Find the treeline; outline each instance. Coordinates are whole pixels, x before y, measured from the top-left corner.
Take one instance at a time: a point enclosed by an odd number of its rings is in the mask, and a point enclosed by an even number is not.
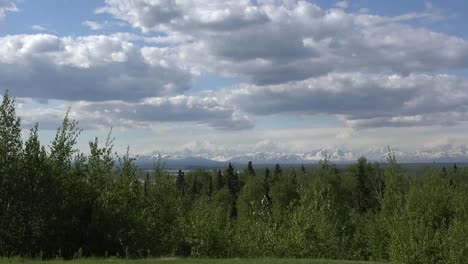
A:
[[[402,172],[394,157],[390,155],[386,164],[372,164],[363,157],[347,169],[339,169],[328,160],[321,161],[318,166],[296,169],[292,168],[256,169],[251,162],[244,168],[235,168],[229,164],[226,169],[215,172],[203,170],[187,172],[180,171],[176,178],[165,172],[158,162],[143,181],[138,178],[134,160],[128,153],[116,160],[112,149],[113,141],[110,135],[102,145],[97,139],[89,143],[90,153],[86,156],[76,149],[75,145],[80,132],[75,121],[65,118],[54,139],[46,149],[39,141],[37,125],[30,130],[29,137],[23,142],[21,134],[20,121],[15,112],[14,100],[6,94],[0,107],[0,255],[48,258],[73,258],[91,256],[114,256],[137,258],[174,255],[200,257],[280,257],[388,260],[397,263],[466,263],[468,258],[468,183],[466,171],[456,167],[440,170],[429,169],[422,175],[410,177]]]

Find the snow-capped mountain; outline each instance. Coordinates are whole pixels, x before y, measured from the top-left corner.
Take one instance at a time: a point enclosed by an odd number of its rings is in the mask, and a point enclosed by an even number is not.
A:
[[[315,163],[326,158],[337,163],[347,163],[356,161],[359,157],[364,156],[371,161],[386,161],[389,154],[389,147],[378,147],[360,151],[353,151],[335,148],[325,148],[313,150],[303,153],[265,152],[255,152],[249,153],[232,150],[223,151],[219,149],[211,151],[205,150],[199,153],[191,152],[182,153],[178,152],[167,154],[154,154],[137,156],[137,164],[143,166],[149,166],[159,159],[168,166],[189,166],[210,167],[219,166],[229,162],[242,164],[251,161],[257,164],[292,164]],[[398,161],[402,163],[463,162],[468,162],[468,148],[465,146],[456,146],[449,145],[441,147],[411,152],[407,152],[396,149],[391,149]]]

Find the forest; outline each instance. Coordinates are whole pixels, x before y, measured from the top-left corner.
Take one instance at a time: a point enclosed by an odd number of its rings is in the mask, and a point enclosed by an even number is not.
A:
[[[213,258],[308,258],[388,261],[396,263],[467,263],[468,256],[468,171],[456,165],[441,169],[429,168],[419,175],[409,175],[400,167],[395,156],[390,152],[386,163],[373,163],[362,157],[346,168],[339,168],[326,158],[316,166],[290,168],[278,164],[272,168],[257,168],[250,162],[243,167],[227,164],[224,169],[216,171],[200,169],[188,172],[180,171],[176,177],[165,171],[162,163],[156,161],[153,171],[147,173],[143,179],[137,176],[138,169],[129,151],[120,157],[114,153],[112,135],[102,142],[97,138],[89,143],[89,154],[83,153],[75,147],[81,131],[77,122],[65,116],[52,141],[44,145],[39,140],[37,123],[23,140],[21,122],[15,111],[15,100],[5,92],[0,109],[0,255],[4,257],[21,256],[41,259],[95,257],[143,258],[165,256],[183,256]]]

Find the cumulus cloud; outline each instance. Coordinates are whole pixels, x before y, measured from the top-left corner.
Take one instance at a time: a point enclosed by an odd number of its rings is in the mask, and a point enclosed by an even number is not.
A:
[[[454,69],[466,69],[468,65],[468,40],[414,26],[414,20],[441,19],[440,13],[430,5],[420,12],[413,12],[391,17],[371,14],[366,9],[356,13],[347,12],[348,1],[341,1],[329,9],[323,9],[309,1],[291,0],[184,0],[105,0],[105,5],[95,12],[109,14],[119,21],[140,30],[145,34],[118,33],[111,35],[96,35],[77,37],[60,37],[49,34],[0,36],[0,84],[2,88],[9,88],[15,96],[45,100],[56,99],[72,101],[74,114],[92,127],[101,124],[108,126],[140,127],[160,122],[194,122],[220,129],[252,129],[254,116],[282,114],[323,114],[337,116],[349,128],[355,128],[444,125],[456,125],[467,120],[468,82],[466,78],[438,73]],[[218,91],[198,93],[191,96],[181,95],[190,89],[193,78],[204,73],[228,76],[241,76],[246,83]],[[100,23],[90,20],[82,23],[94,30],[100,30],[108,24],[117,24],[115,20]],[[0,16],[10,2],[10,9],[16,8],[10,1],[0,0]],[[51,110],[42,112],[48,120],[58,113]]]
[[[0,0],[0,18],[5,16],[6,12],[8,11],[13,12],[18,11],[18,9],[12,0]]]
[[[119,0],[107,0],[105,6],[98,10],[99,13],[105,12],[145,32],[162,32],[168,35],[177,34],[191,37],[191,41],[177,47],[181,55],[178,59],[201,70],[248,77],[255,83],[260,85],[284,83],[289,81],[302,80],[334,72],[358,71],[377,72],[388,71],[405,74],[455,68],[466,68],[468,64],[468,42],[463,39],[412,26],[405,22],[419,19],[440,18],[439,14],[432,8],[427,8],[423,11],[404,14],[393,17],[380,16],[362,13],[348,13],[341,9],[334,8],[326,10],[306,1],[220,1],[206,0],[202,1],[146,0],[123,1]]]
[[[421,74],[397,75],[350,73],[337,73],[279,85],[263,85],[243,84],[218,91],[202,92],[189,96],[183,95],[146,98],[135,102],[115,101],[91,102],[81,102],[72,104],[72,115],[87,127],[150,127],[157,122],[193,122],[215,128],[232,130],[251,129],[254,125],[253,119],[257,116],[304,114],[312,115],[319,114],[332,115],[338,117],[348,129],[344,132],[356,133],[354,129],[382,127],[440,126],[455,125],[468,121],[468,79],[451,75],[435,75]],[[64,111],[46,109],[32,112],[27,120],[36,120],[38,115],[46,117],[45,123],[49,119],[61,120]],[[339,132],[338,138],[350,137]]]
[[[122,38],[122,35],[100,35],[81,37],[61,37],[45,34],[35,35],[16,35],[0,37],[0,77],[2,89],[11,89],[15,96],[43,99],[84,100],[92,101],[113,100],[137,100],[148,97],[161,96],[169,94],[180,93],[188,89],[191,81],[191,73],[169,58],[170,51],[164,48],[152,48],[151,58],[146,56],[145,47],[140,47]]]
[[[359,128],[393,126],[418,126],[441,125],[454,125],[468,120],[468,79],[450,75],[434,75],[422,74],[396,75],[352,73],[334,73],[325,76],[279,85],[259,86],[245,84],[224,93],[228,94],[220,96],[246,113],[254,115],[268,115],[290,113],[315,114],[327,114],[339,116],[347,126]]]
[[[240,113],[234,108],[220,104],[216,98],[208,97],[186,96],[180,96],[147,98],[138,102],[113,101],[93,102],[86,102],[84,101],[71,104],[71,108],[70,117],[79,121],[83,128],[115,127],[134,128],[151,128],[154,124],[164,122],[192,122],[223,130],[223,129],[236,130],[248,129],[253,127],[253,121],[246,116]],[[55,128],[63,117],[65,108],[62,104],[60,107],[49,106],[40,107],[33,111],[23,109],[21,114],[26,125],[30,125],[35,122],[39,122],[47,128]]]
[[[268,19],[267,15],[248,0],[207,1],[193,0],[182,1],[168,0],[135,0],[131,1],[119,0],[106,0],[106,5],[95,12],[98,13],[108,13],[113,15],[117,18],[127,22],[145,32],[156,31],[166,31],[170,28],[177,28],[181,30],[188,28],[195,30],[201,29],[221,31],[226,30],[233,30],[267,21]]]

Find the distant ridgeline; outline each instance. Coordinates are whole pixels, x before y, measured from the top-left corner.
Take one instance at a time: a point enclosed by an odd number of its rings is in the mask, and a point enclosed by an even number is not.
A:
[[[0,255],[48,258],[69,258],[85,256],[114,256],[140,258],[151,256],[236,257],[274,257],[325,258],[390,261],[397,263],[465,263],[468,258],[468,170],[453,165],[441,168],[426,169],[423,173],[410,174],[400,168],[390,153],[387,164],[369,163],[364,156],[348,167],[337,167],[326,159],[313,166],[257,168],[251,163],[235,168],[230,164],[220,170],[204,170],[178,171],[175,179],[158,164],[139,179],[135,160],[127,154],[116,160],[112,151],[113,139],[109,136],[102,145],[97,139],[89,143],[90,154],[85,156],[76,149],[75,144],[80,132],[75,123],[66,116],[53,141],[46,148],[38,141],[38,125],[31,129],[28,140],[22,141],[20,120],[16,115],[13,99],[5,93],[0,109]]]

